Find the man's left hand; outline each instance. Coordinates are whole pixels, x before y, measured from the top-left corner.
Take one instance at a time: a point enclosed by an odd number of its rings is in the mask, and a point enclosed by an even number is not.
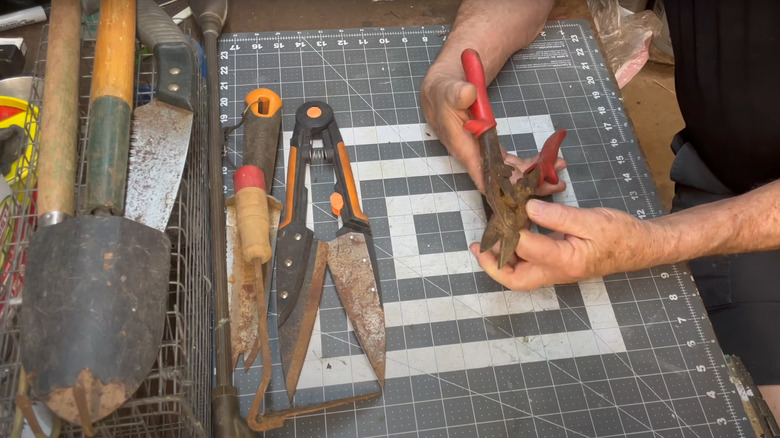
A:
[[[527,205],[528,217],[538,225],[553,231],[549,236],[523,229],[516,250],[517,259],[498,270],[496,255],[491,251],[480,253],[480,243],[473,243],[470,248],[480,265],[491,278],[513,290],[529,290],[556,284],[570,283],[589,278],[642,268],[646,265],[661,243],[653,240],[653,224],[641,221],[622,211],[604,208],[583,209],[531,199]]]

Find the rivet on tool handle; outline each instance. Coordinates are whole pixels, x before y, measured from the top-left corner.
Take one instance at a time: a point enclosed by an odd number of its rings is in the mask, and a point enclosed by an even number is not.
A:
[[[479,55],[474,49],[467,49],[462,52],[461,59],[466,78],[466,80],[476,86],[477,92],[477,96],[475,102],[471,105],[469,109],[472,119],[466,122],[464,128],[473,133],[477,137],[486,131],[496,126],[496,122],[487,93],[483,66]]]

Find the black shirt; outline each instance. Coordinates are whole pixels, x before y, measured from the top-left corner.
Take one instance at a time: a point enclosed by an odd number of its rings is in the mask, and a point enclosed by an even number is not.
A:
[[[758,186],[780,178],[780,91],[780,0],[665,0],[665,4],[675,58],[675,77],[677,97],[686,126],[682,138],[690,142],[714,174],[735,193],[742,193]]]

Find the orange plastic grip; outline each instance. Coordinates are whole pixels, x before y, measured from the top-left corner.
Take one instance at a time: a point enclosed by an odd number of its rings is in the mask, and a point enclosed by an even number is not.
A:
[[[282,107],[282,100],[276,93],[268,89],[263,88],[259,89],[255,89],[246,95],[245,102],[249,107],[250,105],[252,111],[256,116],[269,118],[274,116]]]
[[[365,221],[369,221],[368,217],[362,212],[357,194],[355,183],[347,151],[343,142],[339,142],[337,145],[339,155],[343,171],[348,195],[350,204],[352,208],[354,216]]]
[[[289,154],[286,188],[286,196],[285,215],[279,227],[280,230],[291,223],[294,205],[293,205],[295,188],[297,157],[297,147],[291,146]]]

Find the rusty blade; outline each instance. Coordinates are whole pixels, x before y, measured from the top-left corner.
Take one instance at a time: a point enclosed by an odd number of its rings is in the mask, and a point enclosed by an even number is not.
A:
[[[366,238],[363,233],[352,232],[341,235],[329,243],[330,249],[328,257],[328,264],[340,299],[355,330],[356,335],[372,366],[380,385],[384,385],[386,356],[385,318],[384,310],[380,301],[378,289]]]
[[[261,304],[267,309],[270,289],[271,269],[274,262],[274,258],[262,265],[262,269],[258,271],[254,264],[245,262],[242,257],[241,241],[236,224],[236,210],[230,199],[226,206],[226,253],[228,266],[232,266],[228,280],[228,286],[231,332],[231,354],[233,366],[237,366],[238,358],[242,355],[245,372],[253,364],[261,348],[260,330],[267,329],[261,322],[262,317]],[[283,208],[281,203],[271,196],[267,194],[270,226],[270,241],[272,245],[272,255],[275,244],[280,216]]]
[[[125,217],[161,231],[165,230],[177,195],[188,151],[193,117],[193,112],[154,99],[153,101],[134,110],[132,135],[130,148],[125,211]]]
[[[236,210],[234,205],[226,205],[226,252],[228,265],[232,267],[230,276],[228,280],[228,289],[231,333],[231,349],[232,365],[235,367],[240,356],[244,358],[244,369],[247,370],[253,363],[259,351],[259,340],[258,336],[259,318],[257,301],[264,291],[257,291],[254,265],[244,261],[241,255],[241,241],[236,224]]]
[[[329,249],[326,243],[315,240],[311,246],[308,260],[311,262],[307,268],[302,289],[288,317],[278,328],[279,341],[283,372],[285,377],[287,391],[289,399],[292,402],[308,348],[322,293],[325,273],[327,265]]]

